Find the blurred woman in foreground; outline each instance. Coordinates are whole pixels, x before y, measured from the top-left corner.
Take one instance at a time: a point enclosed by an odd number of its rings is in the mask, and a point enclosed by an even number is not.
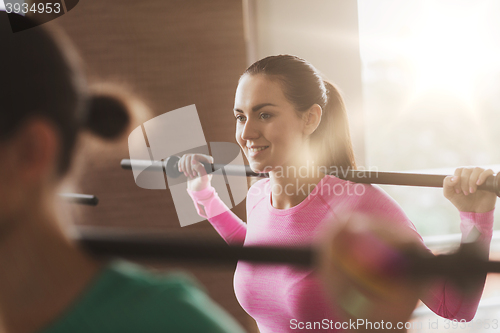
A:
[[[103,262],[88,256],[71,241],[64,228],[67,222],[58,216],[58,187],[70,168],[73,152],[79,134],[84,128],[103,138],[114,138],[123,133],[130,121],[125,102],[110,95],[92,95],[88,90],[73,49],[60,35],[41,26],[13,34],[10,25],[29,25],[31,20],[15,14],[10,14],[10,23],[6,12],[0,12],[0,61],[2,68],[0,79],[0,272],[0,331],[17,333],[96,332],[242,332],[241,327],[206,295],[195,283],[182,275],[155,276],[134,265],[122,261]]]

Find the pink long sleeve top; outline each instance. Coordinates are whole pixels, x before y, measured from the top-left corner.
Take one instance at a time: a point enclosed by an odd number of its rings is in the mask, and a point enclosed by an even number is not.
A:
[[[347,209],[354,212],[377,215],[416,231],[415,227],[396,202],[377,186],[356,184],[356,194],[352,183],[327,174],[317,185],[305,200],[290,209],[277,209],[271,205],[270,179],[260,180],[249,189],[246,202],[247,214],[247,224],[238,218],[221,200],[212,186],[198,192],[188,191],[200,215],[206,217],[227,243],[244,245],[303,246],[312,244],[320,233],[325,223],[335,223],[336,214]],[[319,278],[311,271],[297,269],[292,266],[282,265],[257,264],[241,261],[237,265],[234,277],[234,288],[237,299],[246,312],[255,319],[261,333],[292,332],[300,332],[293,323],[304,322],[320,322],[324,319],[333,320],[339,319],[330,304]],[[482,292],[482,287],[477,290],[476,295],[465,298],[447,282],[442,280],[436,282],[422,300],[432,311],[445,318],[470,320],[474,317]],[[493,211],[485,213],[460,213],[461,222],[462,240],[466,238],[475,226],[480,233],[480,240],[487,250],[491,241],[493,221]]]

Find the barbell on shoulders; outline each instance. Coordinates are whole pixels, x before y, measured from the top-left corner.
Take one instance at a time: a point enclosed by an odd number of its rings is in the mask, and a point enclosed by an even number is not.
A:
[[[435,187],[443,187],[443,182],[447,175],[424,174],[395,172],[368,171],[351,169],[334,175],[339,178],[357,183],[408,186]],[[133,169],[135,166],[148,171],[166,172],[167,176],[175,179],[184,173],[178,171],[178,163],[180,157],[173,155],[163,161],[159,161],[137,160],[123,159],[120,166],[124,169]],[[269,173],[257,173],[251,170],[250,166],[246,165],[235,165],[213,164],[202,162],[208,174],[221,169],[227,175],[254,177],[269,177]],[[477,186],[479,190],[491,191],[500,197],[500,172],[487,178],[484,184]]]

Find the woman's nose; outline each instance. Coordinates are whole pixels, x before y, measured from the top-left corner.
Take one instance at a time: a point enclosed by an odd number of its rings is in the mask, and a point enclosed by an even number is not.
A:
[[[252,121],[248,119],[245,123],[241,132],[241,136],[242,140],[250,140],[258,138],[260,136],[260,132],[257,125]]]

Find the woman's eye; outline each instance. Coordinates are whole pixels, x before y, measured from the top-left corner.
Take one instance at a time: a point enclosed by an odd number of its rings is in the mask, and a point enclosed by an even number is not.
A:
[[[244,118],[246,117],[240,116],[239,115],[235,117],[238,122],[240,122],[244,121]]]
[[[263,113],[263,114],[260,115],[261,119],[267,119],[271,117],[271,115]]]

